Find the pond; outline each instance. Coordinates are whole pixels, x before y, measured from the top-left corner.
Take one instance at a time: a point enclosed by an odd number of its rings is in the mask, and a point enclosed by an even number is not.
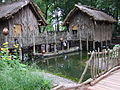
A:
[[[39,59],[41,58],[39,58],[34,61],[38,67],[46,72],[47,72],[57,75],[67,78],[71,79],[72,80],[77,82],[78,81],[79,81],[81,75],[85,67],[86,63],[85,63],[88,59],[87,60],[87,56],[86,52],[75,52],[73,53],[65,54],[57,56],[46,58]],[[88,70],[85,76],[84,80],[88,79],[90,77],[90,73],[89,70]]]

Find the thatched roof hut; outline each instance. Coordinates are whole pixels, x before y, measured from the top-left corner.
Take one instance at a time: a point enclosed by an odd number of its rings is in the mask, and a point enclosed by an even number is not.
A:
[[[47,25],[46,20],[44,18],[40,9],[35,3],[30,0],[21,0],[13,2],[10,3],[6,3],[0,4],[0,37],[3,37],[1,38],[0,39],[0,44],[4,43],[5,41],[5,37],[2,33],[2,31],[5,27],[8,28],[9,32],[8,36],[7,37],[7,41],[10,42],[9,44],[11,48],[12,44],[13,45],[16,40],[17,40],[18,43],[21,43],[21,46],[29,46],[33,44],[33,34],[35,37],[39,36],[39,30],[40,26],[44,25],[45,26]]]
[[[68,26],[67,27],[69,31],[73,37],[70,38],[73,39],[75,35],[79,40],[84,41],[93,41],[94,43],[97,42],[102,42],[106,41],[106,42],[111,40],[112,34],[112,24],[116,22],[116,20],[112,17],[109,15],[101,11],[94,8],[89,7],[84,5],[75,4],[75,6],[70,12],[65,19],[63,23],[64,26]],[[95,46],[94,44],[93,46]]]
[[[96,21],[103,21],[111,23],[117,22],[116,21],[114,18],[107,14],[94,8],[92,8],[87,6],[79,5],[75,4],[75,6],[70,12],[65,19],[63,25],[67,25],[65,24],[70,21],[71,17],[73,16],[76,11],[81,11],[85,13],[91,18]]]

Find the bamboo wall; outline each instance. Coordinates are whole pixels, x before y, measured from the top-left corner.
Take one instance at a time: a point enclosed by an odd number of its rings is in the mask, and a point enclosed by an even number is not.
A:
[[[39,32],[37,20],[35,16],[29,6],[27,6],[23,8],[11,18],[8,20],[9,32],[8,39],[9,45],[11,48],[14,43],[15,39],[16,39],[19,41],[17,42],[21,44],[21,46],[25,45],[23,46],[30,46],[33,42],[32,43],[33,34],[35,35],[33,36],[38,36],[39,34]],[[21,33],[20,35],[15,36],[14,33],[15,25],[21,25],[22,28]]]
[[[76,12],[75,12],[69,23],[69,29],[71,36],[72,34],[72,28],[73,26],[77,26],[78,33],[77,34],[79,38],[81,35],[81,38],[83,41],[87,39],[87,37],[89,41],[94,41],[92,40],[96,41],[101,42],[99,41],[104,41],[111,40],[112,34],[112,24],[103,22],[97,22],[93,20],[92,21],[92,17],[90,17],[86,14],[80,11]]]

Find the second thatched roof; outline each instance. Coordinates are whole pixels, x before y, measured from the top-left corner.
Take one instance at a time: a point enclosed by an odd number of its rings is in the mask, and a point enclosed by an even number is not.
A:
[[[103,21],[113,23],[117,21],[111,16],[110,16],[107,14],[103,12],[96,9],[92,9],[92,8],[81,5],[75,4],[75,8],[72,9],[65,19],[63,25],[64,25],[68,24],[66,23],[69,22],[71,18],[77,10],[79,10],[85,13],[89,16],[92,17],[93,20],[98,21]]]

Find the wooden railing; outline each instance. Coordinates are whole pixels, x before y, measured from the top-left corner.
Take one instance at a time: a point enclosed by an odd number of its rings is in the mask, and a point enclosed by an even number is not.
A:
[[[85,68],[83,72],[79,81],[79,83],[81,83],[85,75],[85,74],[87,71],[89,69],[91,73],[91,78],[94,79],[95,79],[102,75],[113,68],[119,65],[120,65],[120,47],[114,47],[111,51],[110,49],[108,50],[104,49],[104,51],[103,49],[101,53],[98,48],[98,51],[94,51],[88,54],[91,55],[89,60],[88,60]]]

